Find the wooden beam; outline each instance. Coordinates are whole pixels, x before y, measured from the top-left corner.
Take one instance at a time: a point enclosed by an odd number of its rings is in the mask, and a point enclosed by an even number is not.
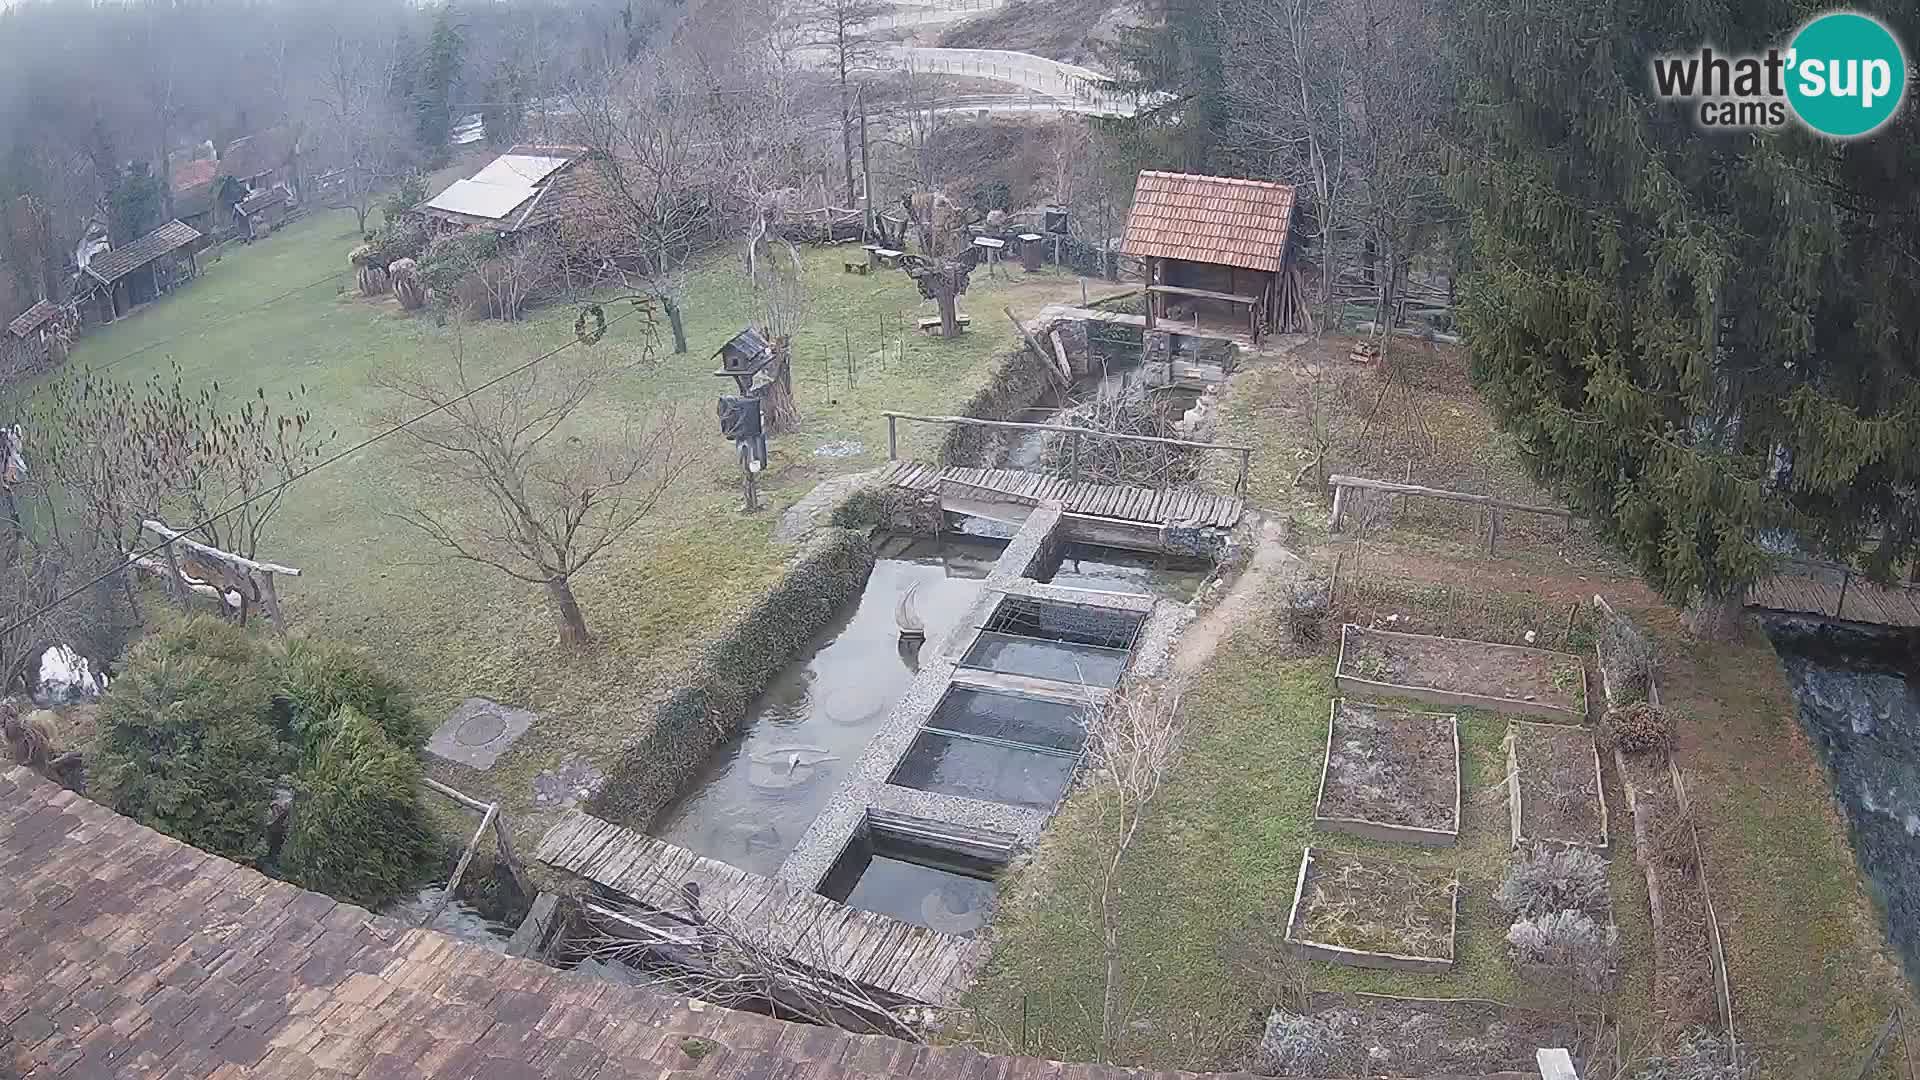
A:
[[[1447,499],[1514,511],[1564,517],[1571,517],[1571,511],[1563,508],[1527,504],[1505,500],[1490,496],[1345,475],[1335,475],[1328,478],[1328,484],[1336,489],[1336,499],[1340,488],[1358,488]]]
[[[301,570],[275,564],[260,562],[217,549],[189,538],[157,521],[148,519],[142,522],[142,528],[165,539],[170,540],[208,557],[240,568],[260,573],[279,574],[296,577],[301,575]]]
[[[421,923],[421,928],[429,928],[451,900],[473,857],[480,840],[493,825],[498,809],[497,804],[488,806],[480,824],[459,860],[442,896]]]
[[[1191,449],[1232,451],[1238,453],[1252,453],[1252,447],[1235,444],[1207,443],[1157,437],[1122,434],[1061,425],[989,420],[971,417],[927,415],[885,411],[881,414],[886,417],[922,422],[991,427],[1006,429],[1044,431],[1114,440],[1179,446]]]

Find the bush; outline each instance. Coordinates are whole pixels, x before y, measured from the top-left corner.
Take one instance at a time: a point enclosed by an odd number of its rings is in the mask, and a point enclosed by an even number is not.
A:
[[[1251,1064],[1251,1072],[1266,1076],[1331,1076],[1350,1074],[1352,1060],[1359,1056],[1358,1034],[1361,1025],[1359,1016],[1347,1010],[1335,1009],[1318,1014],[1300,1015],[1277,1009],[1271,1013]]]
[[[1589,915],[1576,911],[1557,911],[1518,920],[1511,925],[1507,937],[1513,959],[1520,968],[1567,977],[1578,990],[1599,995],[1608,991],[1618,970],[1621,953],[1617,926],[1599,924]]]
[[[1603,915],[1611,905],[1605,862],[1598,854],[1584,848],[1536,846],[1516,856],[1494,896],[1495,904],[1510,916],[1524,918],[1560,911],[1574,911]]]
[[[389,739],[379,725],[350,706],[343,706],[324,725],[332,733],[319,744],[310,764],[295,777],[296,802],[278,867],[288,880],[307,888],[373,909],[408,891],[422,876],[430,850],[430,834],[418,799],[422,768],[415,753]]]
[[[1614,700],[1623,704],[1645,701],[1650,691],[1655,652],[1651,641],[1628,620],[1616,614],[1608,618],[1603,611],[1602,624],[1597,640],[1598,653]]]
[[[292,761],[268,720],[270,699],[262,649],[240,629],[207,616],[169,626],[135,646],[103,699],[98,719],[97,795],[114,810],[194,846],[250,865],[267,855],[267,831],[276,785]]]
[[[391,227],[409,219],[413,208],[427,200],[426,179],[422,174],[415,172],[407,175],[381,203],[384,224]]]
[[[1641,700],[1635,704],[1609,710],[1603,717],[1599,730],[1603,745],[1614,746],[1627,753],[1662,751],[1670,748],[1676,726],[1673,713]]]
[[[358,262],[384,272],[392,263],[404,259],[418,258],[429,246],[429,233],[425,223],[416,220],[404,219],[392,222],[373,236],[365,246],[364,252],[356,250]]]
[[[371,657],[361,650],[328,642],[298,640],[290,642],[274,661],[274,694],[280,720],[289,737],[307,756],[316,752],[321,742],[338,732],[334,720],[347,707],[373,722],[395,744],[415,754],[424,747],[431,733],[416,712],[413,694],[402,684],[378,669]]]
[[[1648,1060],[1635,1075],[1635,1080],[1746,1080],[1753,1075],[1752,1067],[1736,1067],[1733,1063],[1733,1044],[1725,1035],[1703,1029],[1693,1029],[1681,1034],[1673,1054]]]
[[[483,230],[447,233],[433,239],[418,256],[421,279],[442,304],[448,303],[455,297],[462,281],[474,273],[482,262],[495,258],[499,254],[500,240],[496,234]]]

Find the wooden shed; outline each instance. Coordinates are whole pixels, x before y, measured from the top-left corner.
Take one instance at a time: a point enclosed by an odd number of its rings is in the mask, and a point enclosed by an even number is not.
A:
[[[97,300],[99,318],[110,322],[126,314],[134,307],[171,290],[177,282],[198,273],[193,246],[203,237],[199,231],[176,219],[124,246],[97,253],[90,258],[84,269],[84,279],[93,282],[89,294]]]
[[[1121,252],[1145,261],[1149,329],[1165,317],[1171,299],[1185,302],[1203,319],[1224,320],[1243,328],[1257,342],[1267,330],[1294,330],[1298,281],[1292,262],[1294,190],[1290,185],[1235,178],[1143,170],[1139,175]]]

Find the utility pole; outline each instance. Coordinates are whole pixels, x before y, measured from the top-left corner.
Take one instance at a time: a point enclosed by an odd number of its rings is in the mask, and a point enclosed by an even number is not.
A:
[[[856,102],[858,117],[864,217],[865,238],[870,241],[876,234],[876,226],[869,160],[869,146],[866,110],[864,106],[864,84],[857,91]]]

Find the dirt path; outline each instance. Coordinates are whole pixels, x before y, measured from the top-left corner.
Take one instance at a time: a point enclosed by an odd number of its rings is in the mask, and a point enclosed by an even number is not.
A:
[[[1221,643],[1243,622],[1264,610],[1261,598],[1272,591],[1283,577],[1289,579],[1300,572],[1306,564],[1283,544],[1283,529],[1278,521],[1263,518],[1258,525],[1256,545],[1249,564],[1223,598],[1185,631],[1173,656],[1173,672],[1179,676],[1191,676],[1205,666]]]

